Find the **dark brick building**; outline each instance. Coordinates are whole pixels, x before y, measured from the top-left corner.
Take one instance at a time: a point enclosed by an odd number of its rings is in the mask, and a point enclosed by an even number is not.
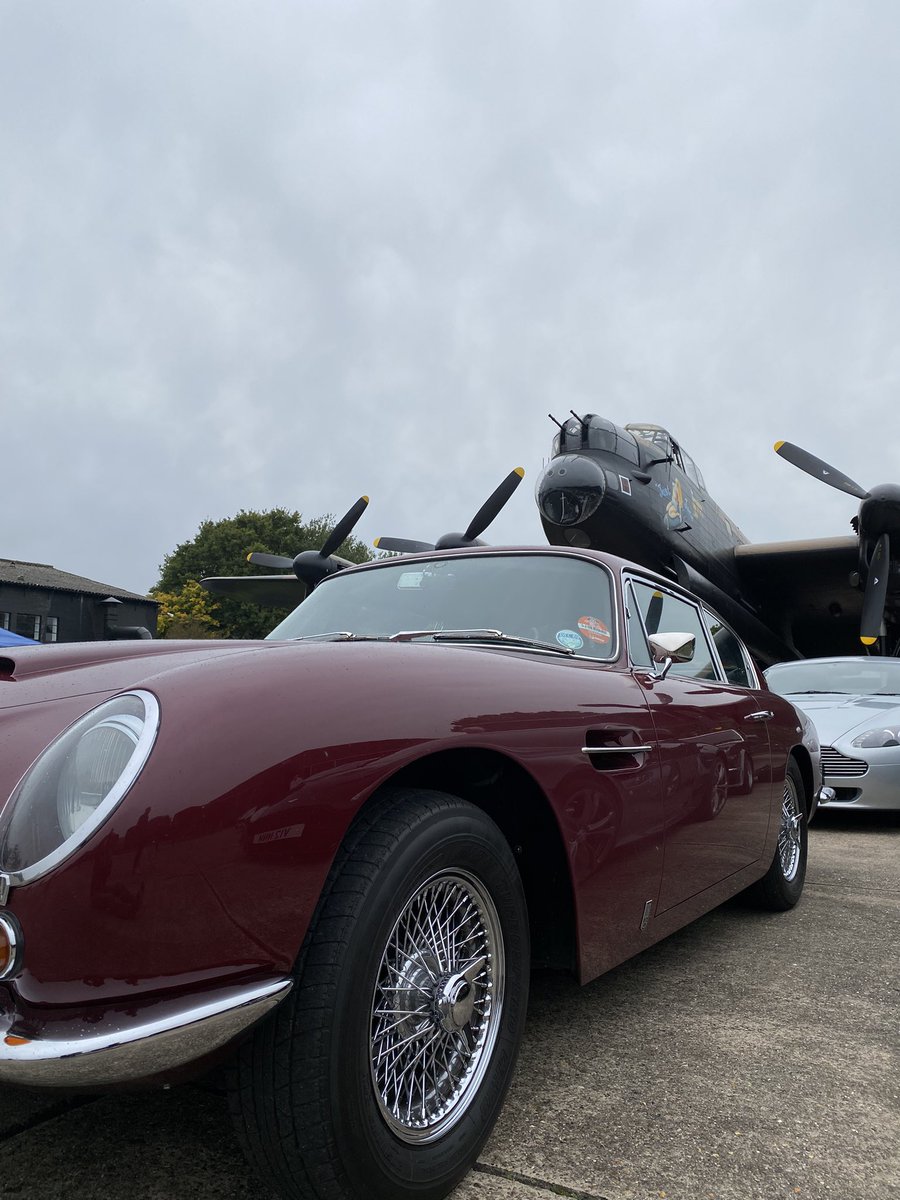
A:
[[[41,642],[68,642],[140,637],[155,635],[157,620],[157,603],[145,596],[59,570],[49,565],[0,558],[0,626]]]

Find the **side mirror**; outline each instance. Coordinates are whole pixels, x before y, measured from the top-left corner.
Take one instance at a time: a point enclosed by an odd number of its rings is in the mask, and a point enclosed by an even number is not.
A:
[[[662,668],[657,673],[657,678],[664,679],[674,663],[690,662],[693,658],[695,650],[696,640],[694,634],[674,632],[674,633],[657,633],[649,637],[649,645],[654,663]]]

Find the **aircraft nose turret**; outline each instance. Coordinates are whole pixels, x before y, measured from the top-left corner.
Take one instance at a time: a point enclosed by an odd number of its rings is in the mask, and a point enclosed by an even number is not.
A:
[[[536,486],[536,501],[543,520],[553,526],[570,527],[579,525],[592,516],[600,506],[606,491],[606,482],[603,469],[596,461],[581,454],[564,454],[553,459],[544,470]]]

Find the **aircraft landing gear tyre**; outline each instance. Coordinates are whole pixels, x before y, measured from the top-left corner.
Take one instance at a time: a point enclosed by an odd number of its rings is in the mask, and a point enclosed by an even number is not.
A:
[[[796,763],[791,759],[786,772],[781,810],[781,821],[774,858],[766,875],[747,890],[747,897],[755,906],[772,911],[785,911],[795,906],[802,894],[807,864],[808,842],[807,805],[802,777]]]
[[[231,1108],[246,1154],[272,1188],[292,1200],[437,1200],[448,1193],[472,1165],[498,1115],[511,1077],[525,1019],[529,976],[528,920],[519,874],[509,847],[496,825],[474,805],[440,792],[396,789],[354,823],[331,870],[297,964],[295,986],[289,997],[240,1049],[230,1073]]]

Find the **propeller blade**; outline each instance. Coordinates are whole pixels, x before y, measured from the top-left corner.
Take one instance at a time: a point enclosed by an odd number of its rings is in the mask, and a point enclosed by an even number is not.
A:
[[[890,537],[885,531],[879,539],[869,565],[861,619],[860,638],[861,642],[868,646],[876,643],[881,631],[890,571]]]
[[[783,458],[806,473],[843,492],[862,500],[869,498],[869,493],[853,480],[815,456],[791,443],[779,440],[774,446],[775,452]]]
[[[349,535],[362,515],[369,503],[369,496],[361,496],[334,528],[319,552],[322,558],[329,558]]]
[[[658,634],[664,598],[661,592],[655,590],[648,606],[645,621],[647,633],[650,636]]]
[[[283,556],[275,555],[263,552],[252,552],[247,555],[247,561],[255,565],[273,568],[283,568],[288,569],[292,568],[293,560]]]
[[[463,536],[468,541],[473,541],[484,532],[508,501],[520,483],[525,473],[523,468],[519,467],[513,470],[496,489],[476,514],[470,523]]]
[[[379,537],[374,540],[374,546],[381,550],[403,553],[417,553],[430,551],[435,548],[433,544],[414,540],[385,537]]]
[[[305,598],[308,589],[305,584],[294,575],[264,576],[211,577],[200,580],[201,586],[212,593],[243,602],[254,603],[267,608],[293,608]]]

